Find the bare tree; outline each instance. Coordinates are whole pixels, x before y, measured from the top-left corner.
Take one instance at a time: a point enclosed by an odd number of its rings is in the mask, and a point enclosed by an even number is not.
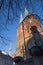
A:
[[[7,39],[2,36],[1,34],[2,32],[1,31],[6,28],[8,27],[6,25],[10,23],[12,23],[13,20],[17,20],[19,17],[21,11],[22,13],[22,11],[26,6],[30,12],[31,11],[30,13],[32,14],[39,19],[41,25],[42,23],[43,25],[43,19],[41,19],[41,17],[37,14],[36,14],[38,10],[38,8],[37,10],[34,6],[35,2],[37,2],[38,3],[39,1],[42,2],[38,4],[40,4],[41,9],[42,7],[41,11],[41,15],[43,13],[43,5],[42,0],[39,0],[38,2],[38,0],[0,0],[0,38],[4,40],[4,39],[7,40]],[[5,21],[2,20],[3,17]],[[35,10],[36,12],[34,15]],[[37,5],[37,4],[35,5],[36,7]],[[32,12],[31,10],[32,8]],[[40,13],[39,12],[39,14],[40,14]],[[10,22],[9,23],[9,21],[10,21]],[[8,40],[8,41],[9,41],[10,40]]]
[[[19,17],[17,11],[20,12],[18,11],[22,11],[23,7],[24,7],[24,8],[28,6],[29,7],[30,6],[31,9],[32,7],[32,13],[34,13],[35,9],[34,11],[34,6],[35,2],[39,2],[40,1],[41,2],[41,5],[40,5],[43,11],[43,5],[42,0],[37,1],[38,0],[33,1],[35,0],[31,1],[33,0],[0,0],[0,11],[2,11],[2,14],[4,12],[5,17],[7,15],[7,20],[14,19],[16,19],[16,17]],[[5,14],[6,10],[7,11],[6,15]],[[30,3],[31,4],[29,4],[29,3]],[[37,4],[36,5],[37,7]],[[39,3],[39,4],[40,4],[40,3]]]

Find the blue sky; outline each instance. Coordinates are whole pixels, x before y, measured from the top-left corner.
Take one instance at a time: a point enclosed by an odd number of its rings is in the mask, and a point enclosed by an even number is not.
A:
[[[11,51],[11,55],[12,53],[15,53],[16,50],[16,28],[17,28],[17,26],[19,25],[19,20],[20,18],[17,18],[17,20],[15,20],[15,19],[12,21],[14,23],[10,24],[7,26],[9,30],[8,32],[6,29],[3,30],[2,27],[0,26],[1,28],[0,28],[0,31],[3,33],[0,33],[1,34],[4,35],[4,37],[5,37],[11,40],[11,42],[6,41],[7,45],[5,45],[4,43],[1,43],[1,39],[0,39],[0,50],[4,50],[9,53],[9,47],[10,47],[10,43],[12,44],[12,51]],[[43,11],[42,8],[41,8],[42,6],[41,6],[41,2],[40,2],[41,0],[32,0],[32,5],[30,4],[30,1],[26,4],[26,6],[25,6],[25,2],[26,0],[23,1],[22,3],[20,0],[18,0],[18,3],[20,1],[21,4],[20,4],[20,6],[23,6],[21,7],[22,10],[21,11],[19,10],[17,11],[17,14],[20,17],[20,14],[22,12],[24,18],[24,9],[26,7],[27,9],[31,14],[36,14],[41,17],[40,18],[42,18],[43,19]],[[5,21],[5,17],[2,15],[2,12],[0,12],[0,23],[2,23],[3,22],[3,25]],[[43,25],[42,24],[40,24],[42,26],[43,29]],[[5,13],[6,14],[6,13]],[[9,21],[10,22],[10,21]],[[5,28],[5,27],[4,28]]]

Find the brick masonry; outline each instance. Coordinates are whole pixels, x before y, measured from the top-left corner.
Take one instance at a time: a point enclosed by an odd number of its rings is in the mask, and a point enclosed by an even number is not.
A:
[[[32,34],[30,29],[31,29],[32,26],[36,26],[38,31],[40,35],[41,40],[43,41],[43,31],[40,26],[37,19],[32,16],[33,15],[28,14],[18,26],[16,30],[16,56],[20,56],[25,57],[27,58],[32,56],[29,55],[28,49],[32,47],[30,46],[34,46],[35,44],[35,42]],[[25,51],[25,47],[26,45],[26,49]]]

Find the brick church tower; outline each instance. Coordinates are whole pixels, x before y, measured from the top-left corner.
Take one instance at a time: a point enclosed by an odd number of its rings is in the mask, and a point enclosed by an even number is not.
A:
[[[17,28],[16,33],[16,56],[20,56],[26,58],[32,57],[31,56],[29,53],[29,49],[32,49],[30,48],[36,45],[41,46],[39,45],[43,45],[43,31],[40,26],[37,19],[35,18],[33,18],[35,17],[30,14],[27,14],[25,18],[21,21]]]

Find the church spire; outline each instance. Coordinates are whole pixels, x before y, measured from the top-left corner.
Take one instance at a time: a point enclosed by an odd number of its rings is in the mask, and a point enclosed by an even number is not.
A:
[[[25,7],[25,18],[27,16],[29,12],[28,11]]]
[[[22,13],[20,15],[20,24],[22,22],[23,18]]]
[[[25,7],[25,13],[24,18],[30,13],[28,11]],[[23,20],[23,17],[21,12],[20,17],[20,22],[19,22],[20,24]]]

